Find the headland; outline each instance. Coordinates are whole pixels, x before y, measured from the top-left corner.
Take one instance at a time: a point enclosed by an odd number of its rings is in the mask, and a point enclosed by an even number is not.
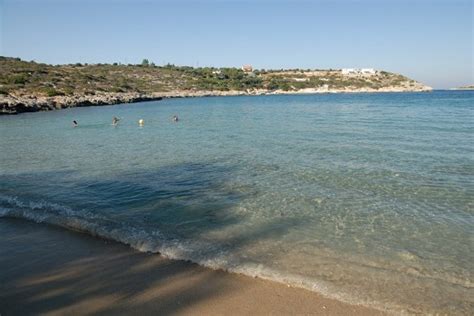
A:
[[[197,68],[171,65],[159,66],[147,63],[138,65],[108,64],[86,64],[50,65],[32,61],[28,62],[16,58],[0,57],[0,114],[16,114],[26,112],[46,111],[74,107],[117,104],[156,100],[164,98],[183,97],[283,94],[402,92],[417,92],[432,91],[430,87],[399,74],[371,69],[333,69],[323,70],[305,69],[255,70],[249,66],[238,68],[221,68],[205,67]]]

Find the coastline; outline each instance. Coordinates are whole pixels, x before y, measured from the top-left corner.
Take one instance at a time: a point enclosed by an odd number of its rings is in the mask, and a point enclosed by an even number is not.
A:
[[[420,86],[416,88],[392,87],[386,87],[379,89],[368,88],[350,89],[340,89],[312,88],[284,91],[286,90],[253,90],[243,91],[239,90],[223,91],[213,90],[191,91],[178,91],[143,93],[117,93],[107,92],[90,95],[57,96],[51,97],[44,97],[31,95],[17,97],[10,95],[8,96],[0,95],[0,115],[12,115],[29,112],[49,111],[54,110],[76,107],[97,106],[160,100],[168,98],[181,98],[200,97],[223,96],[240,96],[263,95],[286,95],[309,94],[351,93],[392,93],[415,92],[431,92],[432,88],[424,86]]]
[[[109,314],[150,314],[158,312],[165,314],[192,314],[217,315],[226,313],[237,314],[274,314],[279,315],[296,314],[341,315],[383,315],[380,311],[361,306],[351,305],[324,297],[314,292],[269,281],[202,267],[189,262],[167,259],[159,255],[139,252],[122,244],[59,228],[30,222],[18,219],[2,218],[0,222],[0,231],[3,237],[0,241],[0,270],[0,311],[1,315],[18,314],[88,314],[92,313]]]

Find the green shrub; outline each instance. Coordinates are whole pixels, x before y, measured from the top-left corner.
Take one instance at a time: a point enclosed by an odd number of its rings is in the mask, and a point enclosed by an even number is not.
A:
[[[9,89],[5,87],[0,87],[0,95],[8,95],[9,93]]]
[[[59,96],[64,95],[64,93],[55,89],[56,88],[50,87],[46,87],[43,89],[43,93],[45,93],[48,97]]]
[[[19,75],[14,75],[9,78],[9,83],[14,84],[19,84],[24,85],[27,81],[27,75],[23,74],[17,74]]]
[[[72,95],[74,94],[74,90],[75,90],[73,87],[67,86],[62,89],[65,95]]]
[[[125,92],[125,90],[123,88],[119,87],[112,87],[110,90],[110,91],[120,93]]]

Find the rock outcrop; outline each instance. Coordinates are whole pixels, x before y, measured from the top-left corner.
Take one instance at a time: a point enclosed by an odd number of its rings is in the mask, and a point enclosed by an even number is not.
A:
[[[46,97],[28,96],[0,96],[0,114],[17,114],[27,112],[45,111],[75,107],[103,105],[110,105],[122,103],[128,103],[144,101],[159,100],[163,98],[161,96],[150,94],[128,93],[100,93],[102,94],[88,95],[82,95]]]

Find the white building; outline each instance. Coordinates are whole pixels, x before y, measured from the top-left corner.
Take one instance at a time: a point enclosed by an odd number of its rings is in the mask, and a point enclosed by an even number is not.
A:
[[[363,68],[359,71],[363,74],[374,74],[377,72],[372,68]]]
[[[345,68],[341,70],[341,71],[343,75],[356,75],[365,74],[369,74],[371,75],[376,73],[376,71],[372,68],[364,68],[360,69],[356,68]]]
[[[357,69],[353,68],[345,68],[343,69],[342,70],[342,74],[346,75],[350,74],[354,74],[357,73]]]

